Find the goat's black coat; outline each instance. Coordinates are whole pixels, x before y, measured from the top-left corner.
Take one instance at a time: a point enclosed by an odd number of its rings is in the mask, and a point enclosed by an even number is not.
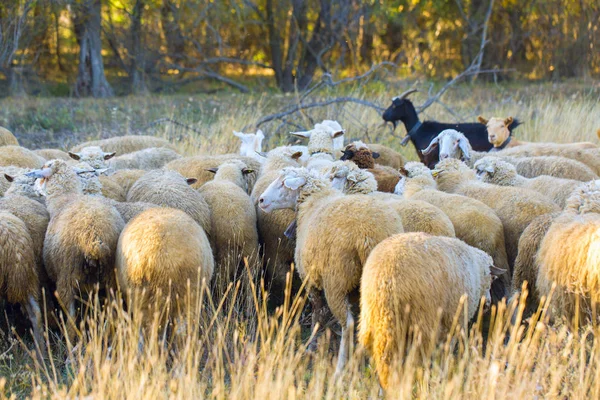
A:
[[[385,121],[394,123],[394,129],[399,121],[403,122],[410,139],[414,146],[421,162],[432,169],[439,160],[439,150],[437,146],[427,155],[422,155],[422,150],[426,148],[436,136],[444,130],[449,129],[454,129],[464,134],[469,141],[474,151],[490,151],[494,146],[488,142],[487,131],[486,125],[479,123],[442,123],[434,121],[424,121],[420,127],[414,132],[410,131],[419,121],[418,115],[414,106],[410,100],[396,98],[392,101],[392,105],[385,110],[382,116]],[[521,123],[515,119],[508,129],[511,131]]]

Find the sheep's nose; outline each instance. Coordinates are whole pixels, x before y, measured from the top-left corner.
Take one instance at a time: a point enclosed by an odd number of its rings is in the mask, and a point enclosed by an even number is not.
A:
[[[264,203],[264,198],[260,197],[259,199],[259,203],[262,204]]]

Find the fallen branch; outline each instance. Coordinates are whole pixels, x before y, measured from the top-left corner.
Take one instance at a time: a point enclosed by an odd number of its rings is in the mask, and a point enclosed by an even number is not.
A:
[[[183,128],[198,134],[200,135],[204,134],[201,131],[190,126],[180,122],[171,118],[161,118],[151,122],[145,126],[138,130],[138,132],[142,132],[156,125],[163,123],[167,123],[167,122],[172,124]]]

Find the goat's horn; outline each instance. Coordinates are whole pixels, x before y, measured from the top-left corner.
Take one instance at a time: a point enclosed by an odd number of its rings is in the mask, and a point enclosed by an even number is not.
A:
[[[416,89],[412,88],[414,89],[410,89],[404,92],[399,96],[397,97],[400,101],[401,100],[407,97],[411,94],[419,91]]]

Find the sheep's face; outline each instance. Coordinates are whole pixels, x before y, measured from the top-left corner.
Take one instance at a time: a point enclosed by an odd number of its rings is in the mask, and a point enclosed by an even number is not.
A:
[[[419,176],[426,175],[431,177],[431,170],[424,165],[423,163],[419,162],[407,162],[404,166],[406,173],[409,178],[414,178]]]
[[[380,157],[379,153],[373,152],[364,145],[364,143],[361,147],[360,142],[356,142],[348,145],[346,147],[342,152],[343,154],[340,160],[344,161],[349,160],[353,161],[359,168],[364,169],[374,168],[375,164],[375,159]]]
[[[486,125],[488,134],[488,141],[495,147],[499,147],[509,138],[510,134],[509,126],[513,123],[513,117],[509,117],[505,119],[493,117],[488,120],[480,116],[478,121]]]
[[[469,160],[470,158],[470,145],[467,138],[462,133],[452,129],[448,129],[443,131],[435,138],[431,142],[428,147],[422,150],[422,154],[427,155],[432,152],[436,144],[439,148],[439,159],[442,160],[450,158]]]
[[[260,128],[255,134],[251,133],[245,133],[234,131],[233,130],[233,134],[241,140],[240,150],[240,154],[244,156],[251,157],[255,157],[257,153],[262,153],[262,142],[265,136]]]
[[[314,129],[310,131],[298,132],[291,132],[290,134],[301,138],[305,138],[309,139],[308,148],[311,155],[317,152],[320,152],[332,154],[335,149],[341,149],[343,146],[343,136],[346,131],[342,130],[337,131],[327,124],[316,124]]]
[[[81,152],[77,153],[70,152],[68,153],[71,158],[75,160],[87,163],[95,169],[106,169],[107,167],[106,161],[110,159],[116,155],[116,152],[108,153],[103,151],[100,147],[96,146],[90,146],[82,149]]]
[[[493,182],[496,171],[496,165],[493,159],[486,157],[477,162],[474,166],[477,175],[477,179],[488,183]]]
[[[270,184],[260,197],[259,200],[259,207],[265,212],[270,212],[277,209],[291,209],[295,208],[298,198],[300,188],[306,184],[306,178],[297,173],[296,169],[288,169],[286,168],[276,180]]]

